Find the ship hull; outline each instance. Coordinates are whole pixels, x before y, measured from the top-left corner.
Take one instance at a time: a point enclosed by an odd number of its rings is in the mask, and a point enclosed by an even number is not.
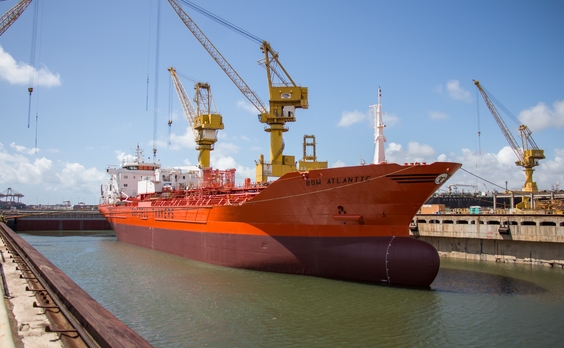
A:
[[[123,242],[194,260],[222,266],[262,271],[306,275],[337,279],[419,286],[429,286],[436,277],[440,264],[439,256],[435,248],[429,243],[409,237],[386,236],[382,237],[278,237],[223,233],[212,233],[157,229],[149,230],[145,228],[117,224],[115,228],[117,239]]]
[[[409,237],[409,223],[419,208],[440,185],[459,168],[460,164],[444,162],[427,165],[402,166],[394,164],[375,165],[317,170],[306,173],[289,173],[271,184],[256,196],[240,204],[218,203],[218,195],[194,202],[191,197],[194,192],[172,199],[145,199],[119,204],[100,205],[99,209],[108,219],[120,241],[216,265],[265,271],[310,275],[329,278],[428,287],[437,275],[440,264],[438,253],[431,244]]]

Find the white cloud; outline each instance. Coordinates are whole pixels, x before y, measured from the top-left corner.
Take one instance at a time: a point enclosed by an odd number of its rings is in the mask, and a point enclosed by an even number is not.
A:
[[[99,187],[107,178],[107,174],[99,171],[95,168],[86,168],[82,165],[78,163],[65,163],[63,169],[56,174],[59,180],[51,186],[51,189],[55,191],[60,190],[79,191],[86,192],[91,191],[95,187],[97,193]]]
[[[384,124],[389,127],[390,127],[398,123],[400,119],[399,118],[399,117],[394,114],[383,113],[383,116],[382,116]]]
[[[465,90],[461,87],[460,88],[460,84],[458,80],[449,80],[447,83],[446,88],[448,92],[450,97],[455,100],[458,100],[466,102],[471,102],[472,100],[471,94],[470,92]]]
[[[30,76],[33,76],[33,81],[36,86],[52,87],[61,85],[60,75],[51,73],[46,66],[39,69],[37,69],[23,62],[16,62],[16,60],[0,46],[0,78],[5,80],[12,84],[27,85],[30,81]]]
[[[11,144],[10,142],[10,147],[14,149],[18,152],[24,154],[31,155],[38,152],[38,149],[34,148],[27,148],[24,146],[18,145],[13,142]]]
[[[429,115],[430,118],[435,120],[446,119],[449,117],[447,114],[441,112],[435,111],[431,111],[430,110]]]
[[[411,142],[405,147],[398,143],[390,142],[386,149],[386,159],[388,163],[402,163],[445,161],[463,163],[463,170],[459,170],[448,183],[478,185],[480,190],[485,190],[484,183],[488,190],[504,191],[507,182],[508,189],[520,190],[525,182],[525,177],[522,167],[516,166],[517,157],[509,146],[505,146],[496,153],[478,153],[464,148],[458,153],[440,154],[436,156],[435,151],[430,145]],[[541,161],[539,166],[535,168],[534,178],[540,190],[548,190],[553,188],[558,184],[564,186],[564,149],[554,149],[555,156]]]
[[[238,101],[237,102],[237,107],[246,111],[254,115],[258,115],[260,113],[259,112],[255,106],[246,100],[242,100],[242,99]]]
[[[338,161],[334,163],[331,167],[343,167],[347,165],[343,162],[339,160]]]
[[[52,160],[45,157],[34,157],[31,149],[12,143],[8,149],[0,142],[0,186],[17,187],[17,190],[29,198],[23,200],[30,205],[29,196],[44,195],[48,192],[54,192],[90,198],[99,196],[99,187],[107,178],[105,172],[101,172],[94,168],[85,168],[82,164],[69,162],[56,164]],[[98,203],[90,201],[89,204]]]
[[[194,135],[192,128],[188,124],[184,130],[184,133],[179,135],[175,133],[171,133],[170,138],[170,145],[166,144],[162,145],[164,147],[168,147],[173,150],[177,150],[189,148],[195,148],[196,146]]]
[[[435,150],[429,145],[425,144],[419,144],[418,142],[412,141],[408,143],[408,155],[413,156],[416,158],[423,158],[432,156],[435,154]]]
[[[239,153],[240,147],[232,143],[227,142],[224,142],[220,143],[216,143],[214,150],[211,153],[213,157],[214,153],[215,155],[220,156],[225,156]],[[217,167],[220,168],[222,167]]]
[[[442,160],[458,162],[463,164],[463,170],[459,170],[452,179],[448,183],[468,184],[477,185],[480,190],[492,190],[503,191],[506,187],[511,190],[520,190],[525,182],[525,175],[523,172],[523,168],[515,165],[516,157],[510,147],[506,146],[496,154],[490,153],[481,154],[463,148],[461,155],[439,156]],[[534,172],[533,179],[537,184],[540,190],[549,190],[555,188],[556,185],[564,182],[564,149],[555,149],[555,157],[542,160]]]
[[[537,131],[552,127],[559,128],[564,127],[564,100],[554,102],[552,110],[544,102],[540,102],[535,106],[525,110],[521,111],[518,117],[521,122],[529,127],[533,131]]]
[[[244,182],[244,179],[249,178],[254,182],[256,174],[254,166],[253,168],[246,167],[238,164],[232,156],[217,155],[213,156],[213,151],[210,160],[212,168],[216,168],[229,169],[233,168],[237,170],[235,172],[236,178],[236,182],[239,183]]]
[[[444,162],[448,160],[448,158],[446,154],[442,154],[437,157],[437,161],[442,162]]]
[[[505,146],[500,150],[496,156],[498,162],[503,165],[514,165],[517,160],[516,154],[515,153],[510,146]]]
[[[390,163],[401,163],[424,162],[430,162],[434,161],[435,150],[429,145],[425,144],[421,144],[414,141],[408,142],[407,150],[400,144],[392,142],[389,143],[385,151],[386,161]]]
[[[471,102],[472,100],[471,93],[463,89],[460,85],[459,80],[449,80],[446,84],[446,92],[448,93],[449,97],[455,100],[458,100],[466,102]],[[444,89],[442,85],[438,85],[434,90],[436,93],[441,94],[443,93]]]
[[[398,152],[402,150],[402,146],[403,145],[392,142],[388,144],[388,150],[386,150],[392,152],[390,153]]]
[[[119,151],[115,151],[116,153],[116,157],[118,160],[120,164],[126,162],[132,162],[135,158],[135,156],[131,154],[127,154],[124,152]]]
[[[367,113],[363,113],[356,110],[351,112],[347,111],[343,112],[340,120],[338,124],[339,127],[347,127],[355,123],[357,123],[367,119],[368,116]]]

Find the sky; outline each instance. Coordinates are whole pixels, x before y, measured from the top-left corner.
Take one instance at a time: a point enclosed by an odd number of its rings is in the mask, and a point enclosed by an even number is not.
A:
[[[318,161],[328,161],[330,167],[355,165],[372,162],[374,155],[374,128],[369,106],[378,103],[378,86],[382,90],[387,162],[459,161],[464,167],[446,183],[464,185],[461,189],[486,191],[521,188],[525,180],[522,168],[515,165],[517,159],[471,80],[477,79],[515,118],[501,114],[519,143],[518,126],[526,123],[546,157],[533,173],[540,190],[564,189],[564,8],[564,1],[439,0],[359,1],[288,0],[281,2],[254,0],[192,0],[196,4],[271,44],[294,81],[309,90],[309,109],[299,109],[284,138],[286,155],[303,156],[303,135],[316,135]],[[191,97],[194,81],[208,82],[225,125],[211,155],[212,166],[219,169],[236,168],[238,182],[255,177],[255,162],[261,153],[269,158],[269,136],[256,111],[186,27],[166,0],[82,1],[34,1],[0,39],[0,193],[10,188],[22,194],[26,204],[99,203],[100,185],[108,179],[107,165],[119,165],[139,143],[149,161],[155,144],[158,159],[165,168],[198,164],[193,136],[171,83],[167,68],[173,66],[180,73],[193,79],[181,80]],[[260,45],[183,5],[185,10],[238,73],[263,101],[269,100],[265,70],[256,63],[262,56]],[[9,10],[17,0],[0,0],[0,15]]]

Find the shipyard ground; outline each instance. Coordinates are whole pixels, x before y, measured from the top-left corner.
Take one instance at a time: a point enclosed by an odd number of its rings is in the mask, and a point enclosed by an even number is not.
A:
[[[7,289],[9,290],[9,297],[4,294],[4,298],[0,305],[0,346],[8,348],[11,347],[43,347],[47,348],[54,347],[63,347],[58,333],[48,332],[45,329],[49,322],[44,309],[34,307],[35,295],[26,290],[27,283],[26,279],[20,278],[21,272],[15,268],[18,266],[10,260],[5,258],[8,254],[6,245],[0,240],[0,250],[5,259],[1,259],[5,277]]]

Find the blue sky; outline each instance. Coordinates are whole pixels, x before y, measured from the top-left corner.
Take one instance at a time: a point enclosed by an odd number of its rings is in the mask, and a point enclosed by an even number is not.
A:
[[[354,165],[374,159],[374,133],[369,106],[377,102],[377,88],[381,86],[388,162],[458,161],[465,169],[487,180],[478,179],[465,172],[458,172],[448,183],[478,185],[480,190],[500,189],[488,182],[518,190],[524,182],[523,170],[515,165],[516,158],[471,81],[475,78],[521,121],[533,129],[533,137],[546,156],[534,173],[540,189],[564,188],[564,26],[564,1],[328,1],[192,0],[197,4],[270,43],[295,82],[309,89],[309,109],[297,111],[297,122],[288,124],[290,131],[285,134],[286,154],[301,159],[303,134],[316,135],[318,160],[328,161],[330,166]],[[31,76],[32,35],[35,1],[0,38],[0,192],[10,187],[24,195],[25,204],[55,204],[67,200],[96,205],[108,165],[117,164],[139,144],[148,156],[152,155],[155,114],[157,118],[157,156],[165,167],[197,164],[197,151],[176,95],[170,88],[169,65],[197,80],[210,83],[218,110],[223,116],[225,126],[211,158],[214,168],[236,168],[239,183],[246,177],[254,178],[254,162],[262,152],[268,158],[269,137],[249,103],[179,19],[167,1],[160,0],[160,40],[156,46],[158,0],[96,1],[39,1],[38,6],[38,31],[34,68],[38,72]],[[185,10],[261,99],[268,101],[266,74],[256,61],[263,57],[258,45],[185,6]],[[28,129],[29,77],[34,76],[30,125]],[[0,1],[0,15],[16,4],[16,0]],[[193,81],[182,80],[191,97]],[[167,123],[171,109],[173,120],[170,138]],[[506,118],[507,125],[516,132],[518,124]]]

